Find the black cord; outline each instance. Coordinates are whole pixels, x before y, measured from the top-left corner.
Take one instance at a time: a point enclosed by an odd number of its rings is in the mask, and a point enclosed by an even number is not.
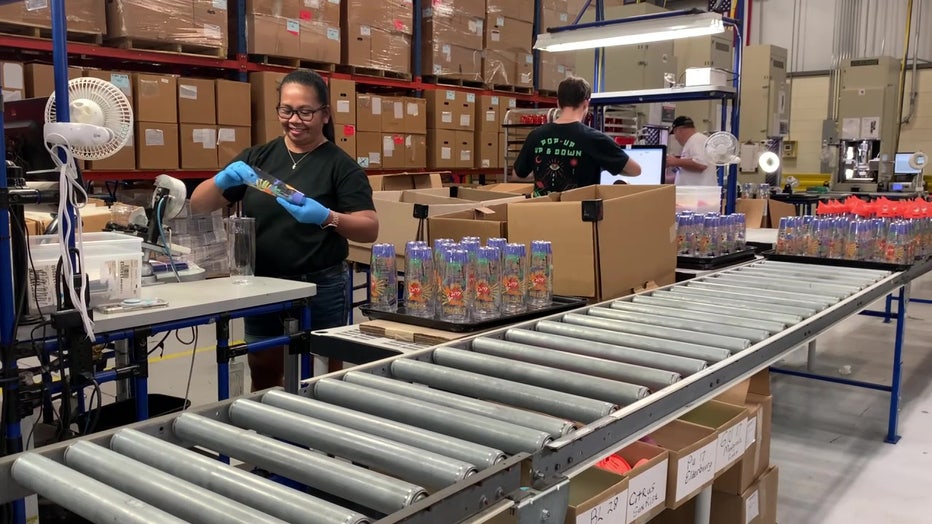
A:
[[[192,332],[192,339],[189,341],[185,341],[180,338],[179,330],[175,330],[175,337],[178,342],[183,345],[195,345],[197,338],[197,331],[196,327],[192,326],[191,328]]]
[[[193,338],[191,342],[192,348],[192,354],[186,388],[182,410],[186,410],[188,404],[190,389],[193,373],[197,349],[198,331],[196,327],[192,326]],[[177,331],[176,336],[177,338]]]
[[[165,348],[164,344],[169,335],[173,332],[167,331],[157,344],[150,349],[147,354],[147,357],[152,355],[155,351],[160,350],[160,357],[164,356],[164,352]]]

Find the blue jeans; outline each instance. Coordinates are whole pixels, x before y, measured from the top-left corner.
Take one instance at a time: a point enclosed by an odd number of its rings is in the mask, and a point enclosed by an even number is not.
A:
[[[317,285],[317,294],[310,298],[311,326],[313,330],[327,329],[347,325],[350,302],[348,291],[349,279],[348,266],[344,263],[316,272],[289,278],[287,279],[313,283]],[[290,315],[289,311],[255,316],[244,318],[246,343],[254,342],[260,339],[284,335],[283,319]]]

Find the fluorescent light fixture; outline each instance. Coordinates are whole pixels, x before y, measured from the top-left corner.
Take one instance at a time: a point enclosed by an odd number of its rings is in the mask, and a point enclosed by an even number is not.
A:
[[[775,173],[780,168],[781,161],[778,155],[770,151],[767,151],[760,155],[758,162],[759,166],[764,173],[769,174]]]
[[[551,29],[548,33],[538,34],[534,48],[542,51],[555,52],[638,44],[722,33],[725,27],[721,14],[709,12],[678,14],[670,16],[634,17],[610,21]]]

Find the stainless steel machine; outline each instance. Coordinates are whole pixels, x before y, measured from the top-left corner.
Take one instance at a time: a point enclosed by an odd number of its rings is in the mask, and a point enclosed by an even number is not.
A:
[[[896,150],[896,128],[898,124],[897,95],[899,61],[891,57],[846,60],[841,69],[837,124],[837,166],[830,183],[831,190],[850,192],[874,192],[890,190],[894,177],[894,157]]]

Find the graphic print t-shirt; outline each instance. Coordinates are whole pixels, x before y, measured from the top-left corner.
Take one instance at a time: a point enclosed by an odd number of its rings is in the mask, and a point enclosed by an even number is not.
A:
[[[557,123],[548,123],[534,130],[529,134],[515,163],[514,168],[518,176],[526,177],[533,173],[536,187],[541,192],[559,192],[581,187],[599,184],[602,169],[614,174],[620,174],[628,160],[627,153],[608,136],[579,122],[561,124]]]

